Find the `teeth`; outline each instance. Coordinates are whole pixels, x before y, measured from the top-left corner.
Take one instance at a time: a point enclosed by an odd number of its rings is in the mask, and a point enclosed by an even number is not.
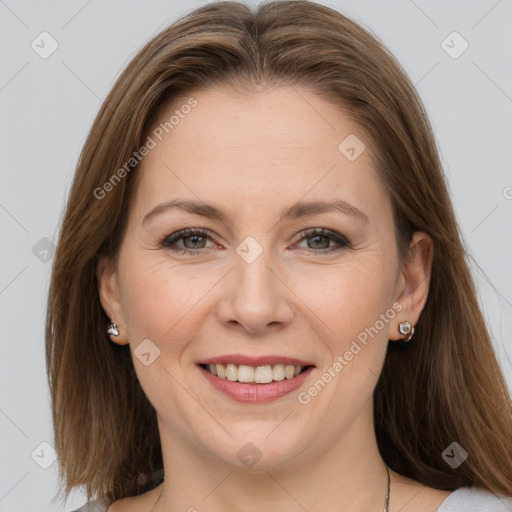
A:
[[[210,365],[216,367],[218,377],[225,379],[226,378],[225,371],[225,367],[222,365]]]
[[[241,382],[254,382],[255,380],[255,370],[253,367],[244,365],[240,365],[238,368],[238,381]]]
[[[258,366],[254,372],[254,382],[257,383],[263,384],[272,382],[273,378],[273,368],[269,365],[264,366]]]
[[[284,365],[280,364],[273,366],[273,379],[276,381],[280,381],[285,379],[285,369]]]
[[[222,364],[206,365],[209,371],[220,378],[245,383],[254,383],[265,384],[274,381],[280,381],[293,378],[300,374],[303,369],[302,366],[285,365],[281,364],[271,365],[267,365],[255,367],[244,365],[236,365],[231,363],[226,365]]]

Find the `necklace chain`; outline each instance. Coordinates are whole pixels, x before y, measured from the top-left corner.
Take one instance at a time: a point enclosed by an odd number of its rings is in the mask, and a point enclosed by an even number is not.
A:
[[[163,493],[163,490],[164,486],[162,482],[162,489],[155,503],[150,511],[150,512],[154,512],[155,509]]]
[[[385,496],[385,501],[384,512],[389,512],[390,490],[390,475],[389,468],[386,464],[388,479],[387,492]],[[163,482],[162,485],[162,489],[155,503],[150,511],[150,512],[154,512],[155,509],[157,505],[160,500],[163,493]]]
[[[386,464],[387,473],[388,477],[388,483],[387,492],[385,498],[385,505],[384,512],[389,512],[389,508],[390,492],[390,473],[389,468]]]

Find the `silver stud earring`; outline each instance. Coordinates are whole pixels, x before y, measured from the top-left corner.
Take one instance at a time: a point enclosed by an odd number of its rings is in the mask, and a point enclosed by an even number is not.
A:
[[[404,335],[407,336],[403,341],[404,342],[409,342],[411,339],[414,333],[414,327],[410,322],[406,321],[402,322],[399,322],[399,332]]]
[[[110,335],[114,336],[118,336],[119,334],[118,324],[116,323],[109,323],[107,327],[107,333]]]

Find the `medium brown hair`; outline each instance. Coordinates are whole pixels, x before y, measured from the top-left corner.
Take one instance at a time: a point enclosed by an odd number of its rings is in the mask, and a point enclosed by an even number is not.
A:
[[[63,220],[49,288],[46,328],[46,361],[57,450],[66,498],[74,486],[85,485],[88,498],[105,495],[110,502],[145,492],[155,485],[140,478],[163,465],[155,411],[142,390],[135,373],[129,349],[110,342],[105,330],[108,319],[100,304],[96,271],[100,256],[109,256],[115,263],[124,233],[137,164],[99,200],[94,194],[141,147],[156,115],[174,98],[215,85],[249,91],[271,86],[305,87],[342,108],[357,122],[371,143],[375,167],[391,198],[400,260],[406,255],[413,231],[425,231],[434,241],[434,250],[429,295],[416,328],[413,345],[406,351],[391,343],[374,394],[375,429],[380,453],[391,469],[431,487],[450,491],[469,484],[512,496],[512,403],[479,305],[469,268],[469,259],[455,217],[431,127],[417,92],[396,60],[371,33],[333,9],[309,1],[293,0],[261,4],[256,11],[236,2],[213,3],[193,11],[152,38],[126,67],[101,107],[80,155]],[[442,452],[455,440],[470,454],[463,464],[454,470],[442,459]]]

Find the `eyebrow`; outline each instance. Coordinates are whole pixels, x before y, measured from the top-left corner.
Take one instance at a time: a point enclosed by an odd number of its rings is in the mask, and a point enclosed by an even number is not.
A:
[[[353,205],[341,199],[325,202],[321,201],[301,202],[296,203],[282,211],[279,220],[295,219],[312,215],[337,211],[360,220],[365,223],[369,222],[368,216]],[[229,216],[228,213],[224,208],[211,205],[201,201],[189,200],[180,200],[176,199],[158,205],[149,211],[142,220],[143,225],[150,219],[166,211],[177,209],[189,213],[221,221],[227,224]]]

